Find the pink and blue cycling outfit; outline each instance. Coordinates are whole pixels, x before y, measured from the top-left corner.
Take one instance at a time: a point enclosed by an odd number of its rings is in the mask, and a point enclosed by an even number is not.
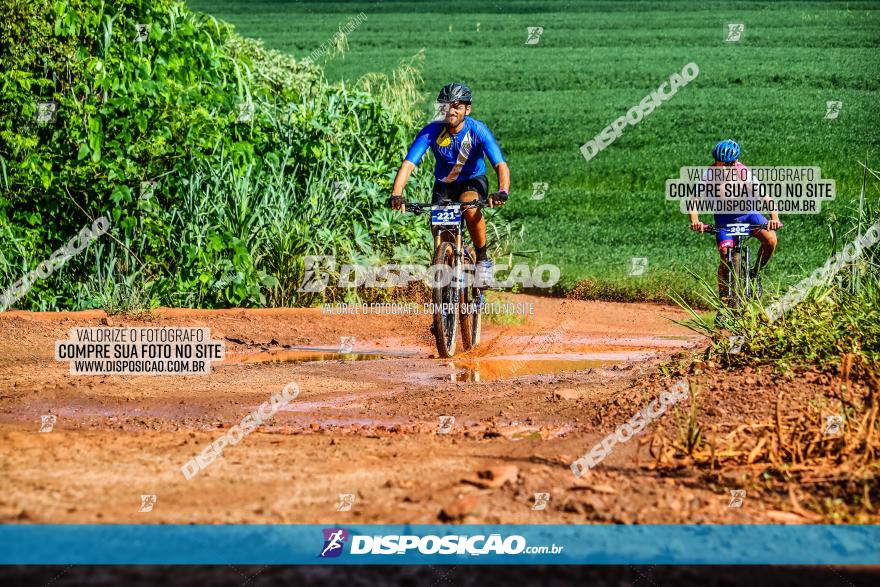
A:
[[[714,214],[715,224],[718,230],[716,238],[717,245],[720,250],[734,245],[734,239],[730,230],[726,227],[731,224],[746,223],[760,225],[766,224],[768,221],[764,216],[757,212],[752,212],[743,214]],[[751,178],[751,173],[748,168],[737,160],[734,165],[737,171],[746,174],[743,176]],[[752,229],[751,232],[753,235],[760,229]]]
[[[505,160],[495,138],[487,126],[482,122],[466,116],[461,130],[455,134],[450,134],[447,124],[443,121],[432,122],[421,129],[411,146],[405,159],[417,166],[429,148],[435,156],[434,174],[435,178],[434,190],[434,200],[445,198],[456,200],[466,191],[476,191],[482,199],[486,198],[488,190],[484,157],[488,157],[494,167]]]

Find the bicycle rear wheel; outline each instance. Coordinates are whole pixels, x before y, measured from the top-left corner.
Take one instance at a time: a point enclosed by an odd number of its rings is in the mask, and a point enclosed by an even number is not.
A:
[[[458,299],[460,290],[450,283],[444,286],[436,286],[432,288],[432,295],[434,307],[433,320],[435,340],[440,358],[449,358],[453,356],[455,351],[459,318],[458,313],[455,309],[455,304],[461,300]],[[452,243],[442,241],[435,251],[433,266],[444,265],[449,267],[450,271],[454,271],[455,265],[455,251]]]
[[[481,332],[481,312],[480,303],[482,295],[478,288],[470,286],[461,289],[461,311],[459,320],[463,350],[469,350],[479,344]],[[466,249],[463,258],[463,273],[471,273],[471,278],[475,277],[475,260],[471,251]]]

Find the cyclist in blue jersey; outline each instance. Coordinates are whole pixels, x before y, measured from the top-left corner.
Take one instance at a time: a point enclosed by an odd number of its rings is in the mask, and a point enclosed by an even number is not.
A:
[[[752,229],[751,234],[760,241],[759,253],[755,265],[751,270],[752,279],[756,277],[773,255],[777,245],[776,231],[783,226],[776,211],[772,211],[770,221],[758,212],[751,212],[743,214],[715,214],[715,223],[718,228],[717,243],[721,259],[717,272],[719,295],[724,298],[729,269],[726,261],[728,250],[734,243],[728,224],[745,223],[756,225],[767,225],[767,229],[758,228]],[[733,167],[739,172],[738,176],[750,178],[751,183],[758,183],[752,177],[750,170],[738,160],[742,149],[733,139],[727,139],[717,143],[713,149],[714,167]],[[691,229],[698,232],[704,232],[708,226],[700,222],[697,211],[692,211],[690,215]],[[761,281],[756,279],[756,288],[758,296],[762,295]]]
[[[430,123],[421,129],[411,146],[395,178],[389,203],[392,209],[404,211],[405,201],[402,194],[412,172],[429,148],[435,157],[432,204],[447,199],[456,202],[488,201],[488,206],[502,205],[508,198],[510,181],[509,168],[493,135],[484,123],[470,117],[472,96],[471,91],[465,84],[451,83],[442,88],[437,99],[445,115],[443,120]],[[487,254],[486,225],[480,210],[471,208],[462,212],[475,248],[477,271],[475,278],[476,284],[491,284],[493,279],[493,265]],[[484,157],[488,157],[496,172],[498,180],[498,191],[489,195]]]

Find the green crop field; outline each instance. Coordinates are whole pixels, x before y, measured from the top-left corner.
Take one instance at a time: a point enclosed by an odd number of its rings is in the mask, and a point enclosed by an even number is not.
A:
[[[561,266],[566,283],[589,279],[585,294],[648,299],[663,299],[670,283],[693,287],[689,269],[708,279],[715,273],[714,241],[689,232],[687,218],[664,198],[664,180],[677,176],[680,166],[710,164],[713,144],[731,136],[743,146],[742,162],[751,166],[811,165],[836,182],[838,198],[818,215],[784,216],[778,253],[770,272],[770,282],[782,287],[812,271],[851,236],[863,174],[862,161],[880,169],[880,2],[802,2],[714,4],[699,2],[472,2],[468,1],[287,3],[252,0],[191,0],[189,6],[232,23],[242,35],[261,38],[270,46],[303,59],[362,11],[368,19],[349,34],[346,54],[322,61],[328,81],[352,81],[369,72],[391,72],[397,63],[424,49],[423,77],[426,118],[439,86],[455,79],[471,85],[475,98],[473,116],[488,123],[501,144],[512,171],[512,201],[499,216],[526,228],[519,249],[540,251],[534,256]],[[699,76],[588,162],[578,149],[689,62],[698,64]],[[727,23],[744,23],[745,30],[739,42],[726,42]],[[648,258],[646,275],[628,276],[632,257]],[[827,100],[843,102],[838,119],[825,119]],[[543,201],[530,199],[535,181],[550,184]],[[544,27],[538,43],[526,45],[527,27]],[[877,201],[877,188],[869,186],[868,198]]]

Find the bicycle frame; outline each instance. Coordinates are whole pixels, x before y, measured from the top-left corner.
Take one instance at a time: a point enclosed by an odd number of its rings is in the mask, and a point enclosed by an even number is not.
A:
[[[467,248],[463,241],[463,226],[465,222],[463,215],[461,219],[456,225],[444,225],[432,226],[432,232],[434,235],[434,251],[444,241],[452,243],[455,257],[455,262],[454,273],[452,277],[452,282],[458,290],[466,285],[462,277],[463,258]],[[437,205],[453,205],[441,203]]]
[[[452,244],[456,261],[452,283],[459,289],[465,286],[462,276],[463,255],[469,250],[463,241],[463,227],[465,220],[463,214],[456,224],[444,224],[436,225],[432,223],[431,227],[434,238],[434,251],[443,242],[448,242]],[[472,202],[454,203],[450,200],[442,200],[436,204],[430,204],[408,203],[406,208],[418,214],[426,210],[431,210],[436,206],[442,207],[449,206],[458,206],[461,211],[468,209],[480,209],[487,206],[482,202],[478,201]]]
[[[444,359],[454,355],[456,334],[460,331],[465,351],[479,343],[480,321],[479,309],[482,302],[482,293],[472,284],[467,284],[463,274],[467,264],[473,269],[475,260],[463,241],[463,225],[465,221],[462,211],[471,208],[481,209],[486,204],[478,202],[453,203],[447,199],[435,204],[406,203],[406,209],[415,213],[431,210],[430,222],[434,241],[434,265],[443,264],[452,269],[451,281],[446,285],[432,287],[435,305],[433,332],[436,338],[439,355]],[[477,304],[472,308],[473,300],[477,300]]]
[[[737,292],[737,286],[743,287],[742,288],[745,299],[751,298],[751,276],[750,269],[751,265],[750,254],[750,247],[744,245],[748,236],[738,235],[734,235],[734,242],[733,246],[728,248],[726,261],[728,269],[727,276],[727,283],[728,297],[733,298]],[[739,267],[737,267],[736,258],[739,254]]]
[[[727,255],[723,262],[727,265],[727,296],[733,308],[738,306],[752,297],[753,291],[751,268],[750,248],[745,244],[754,229],[766,229],[767,225],[756,225],[745,223],[732,223],[724,227],[730,230],[733,241],[733,245],[727,249]],[[706,233],[717,235],[722,228],[710,225],[706,229]]]

